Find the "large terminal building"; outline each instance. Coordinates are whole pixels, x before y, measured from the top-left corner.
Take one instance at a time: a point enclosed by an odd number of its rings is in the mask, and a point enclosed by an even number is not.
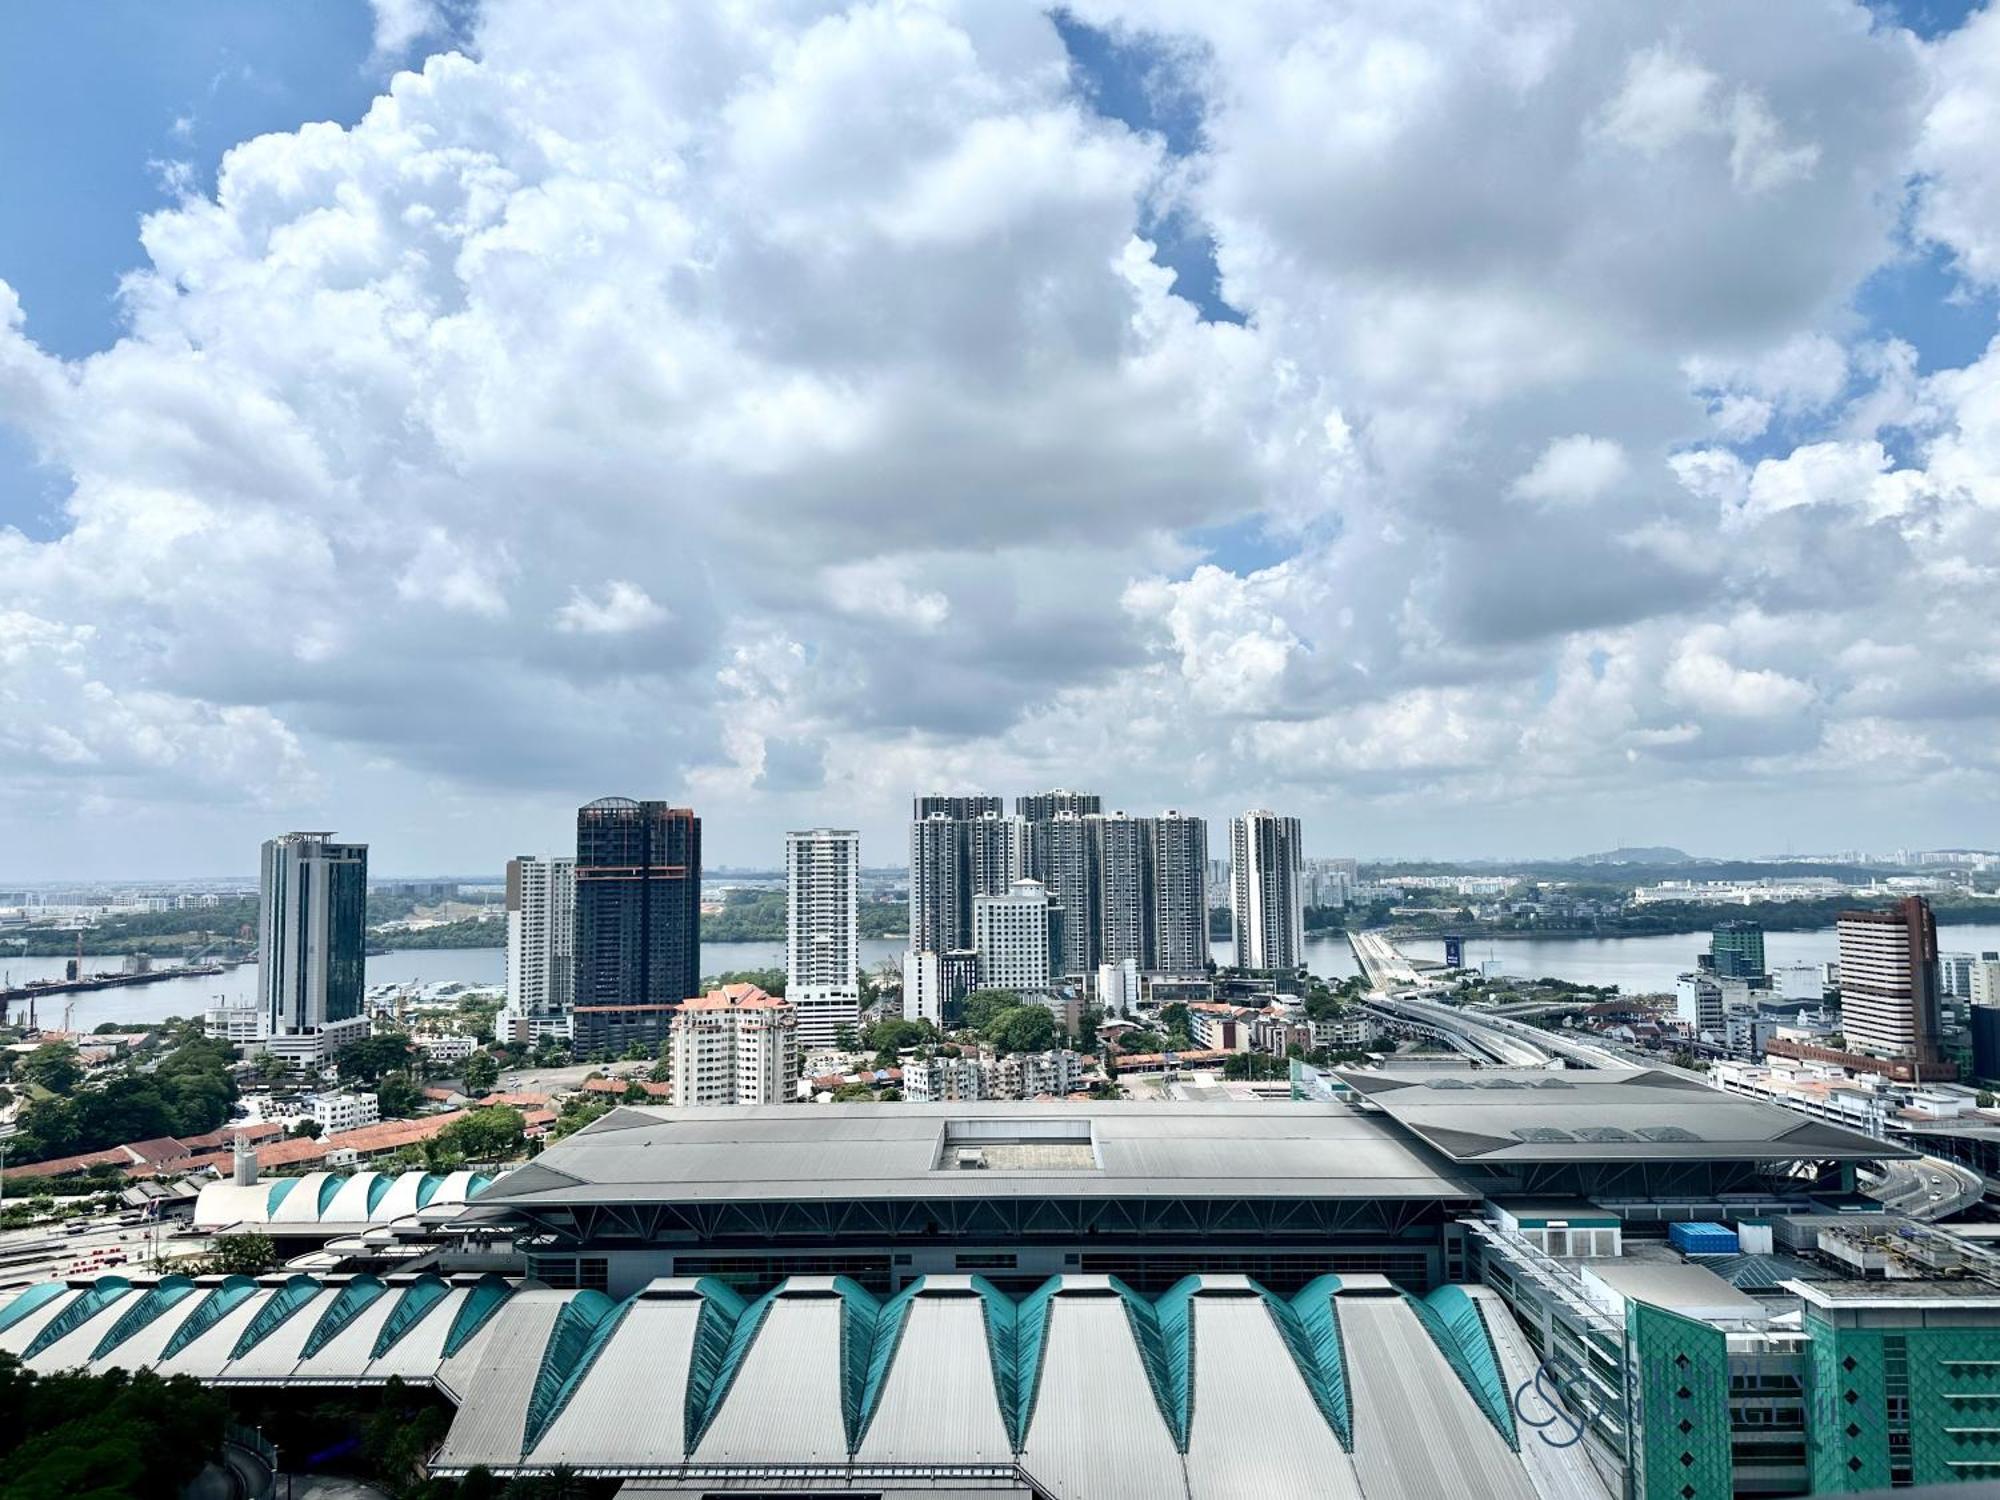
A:
[[[36,1287],[0,1307],[0,1345],[37,1369],[151,1367],[232,1387],[430,1385],[457,1408],[434,1473],[536,1474],[563,1467],[636,1496],[1349,1497],[1701,1500],[2000,1479],[2000,1283],[1963,1243],[1884,1214],[1856,1195],[1857,1168],[1906,1151],[1664,1071],[1354,1071],[1335,1100],[1261,1104],[914,1104],[698,1110],[622,1108],[484,1187],[425,1230],[438,1247],[413,1258],[407,1227],[395,1261],[252,1278],[118,1278]]]

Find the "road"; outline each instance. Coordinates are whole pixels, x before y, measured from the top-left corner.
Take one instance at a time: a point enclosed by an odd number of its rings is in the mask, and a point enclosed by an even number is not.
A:
[[[153,1257],[155,1225],[120,1225],[114,1216],[93,1218],[90,1229],[72,1235],[59,1224],[0,1233],[0,1290],[8,1290],[62,1277],[89,1268],[127,1272],[148,1264]],[[158,1227],[158,1250],[169,1259],[207,1253],[212,1244],[207,1237],[177,1234],[178,1225],[163,1223]]]
[[[1985,1180],[1975,1171],[1941,1159],[1927,1156],[1916,1162],[1884,1162],[1880,1179],[1866,1190],[1887,1208],[1922,1221],[1934,1220],[1967,1208],[1984,1198]]]

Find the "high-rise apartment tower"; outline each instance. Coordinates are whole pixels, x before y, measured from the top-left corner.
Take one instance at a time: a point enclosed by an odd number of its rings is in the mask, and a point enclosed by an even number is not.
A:
[[[1297,968],[1303,961],[1302,845],[1299,819],[1255,809],[1231,821],[1232,909],[1237,966],[1256,970]]]
[[[575,980],[575,862],[574,857],[521,855],[507,861],[505,892],[507,931],[506,967],[507,1005],[495,1023],[505,1040],[528,1042],[546,1035],[568,1035]]]
[[[860,1014],[858,891],[859,887],[859,834],[853,830],[820,829],[787,833],[785,851],[787,894],[786,1000],[797,1010],[799,1040],[808,1047],[832,1045],[841,1026],[858,1026]]]
[[[675,1005],[698,994],[700,977],[699,910],[701,862],[700,821],[691,810],[662,803],[608,796],[586,805],[577,813],[574,1006]]]
[[[1938,955],[1935,919],[1925,899],[1911,895],[1887,910],[1843,912],[1837,920],[1842,1027],[1848,1049],[1884,1058],[1909,1060],[1920,1068],[1941,1061]]]

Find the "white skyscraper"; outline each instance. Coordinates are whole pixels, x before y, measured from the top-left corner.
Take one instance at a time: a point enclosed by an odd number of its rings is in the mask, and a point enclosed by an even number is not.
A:
[[[1250,969],[1285,969],[1298,967],[1303,959],[1303,861],[1300,820],[1255,809],[1231,821],[1231,852],[1232,910],[1237,966]]]
[[[258,981],[265,1049],[294,1060],[312,1062],[368,1035],[370,1026],[362,1012],[367,888],[367,845],[334,842],[332,833],[293,832],[265,842],[261,850]]]
[[[1062,911],[1039,880],[1025,879],[1013,882],[1006,895],[978,896],[974,901],[975,946],[978,954],[979,983],[985,987],[1015,990],[1048,989],[1062,948]]]
[[[822,828],[786,834],[786,862],[788,902],[786,999],[797,1010],[799,1041],[808,1048],[832,1045],[841,1026],[858,1026],[860,1009],[858,894],[859,840],[857,831]]]
[[[544,1036],[569,1036],[574,987],[575,861],[571,856],[523,856],[509,860],[506,869],[507,955],[507,1005],[496,1020],[496,1030],[504,1040],[530,1042]]]

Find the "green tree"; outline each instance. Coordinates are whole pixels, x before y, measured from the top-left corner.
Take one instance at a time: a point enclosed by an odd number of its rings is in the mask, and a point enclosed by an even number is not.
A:
[[[74,1090],[83,1076],[76,1048],[68,1043],[48,1043],[28,1054],[18,1070],[26,1082],[58,1096],[66,1096]]]
[[[927,1019],[907,1020],[897,1018],[889,1018],[875,1022],[864,1029],[860,1039],[862,1048],[890,1054],[936,1041],[936,1029]]]
[[[213,1241],[211,1252],[202,1262],[202,1270],[208,1274],[256,1276],[271,1269],[277,1264],[276,1248],[271,1238],[259,1232],[219,1236]]]
[[[522,1115],[516,1110],[503,1104],[471,1111],[445,1128],[428,1145],[437,1149],[426,1153],[433,1161],[441,1163],[451,1160],[502,1161],[521,1155],[524,1136]]]
[[[425,1102],[420,1086],[405,1073],[391,1073],[382,1077],[376,1090],[380,1113],[384,1119],[398,1119],[409,1118],[417,1114]]]
[[[1048,1009],[1038,1004],[1025,1004],[1000,1012],[990,1019],[983,1032],[987,1042],[1000,1052],[1036,1052],[1048,1050],[1055,1044],[1057,1035],[1054,1017]]]
[[[341,1051],[335,1061],[340,1080],[349,1083],[373,1083],[389,1072],[410,1070],[414,1061],[414,1054],[408,1036],[394,1031],[369,1037],[353,1044]]]
[[[969,1029],[983,1032],[990,1021],[1000,1012],[1017,1007],[1021,1003],[1019,994],[1013,990],[989,989],[976,989],[966,996],[961,1009],[962,1024]]]
[[[318,1139],[324,1134],[323,1126],[315,1119],[301,1119],[287,1133],[288,1137]]]
[[[39,1377],[23,1369],[12,1356],[0,1353],[0,1500],[55,1500],[85,1496],[89,1500],[174,1500],[219,1448],[227,1409],[221,1399],[186,1377],[165,1380],[147,1370],[133,1375],[118,1369],[96,1376],[72,1372]]]
[[[612,1106],[606,1101],[579,1095],[566,1102],[548,1133],[549,1141],[559,1140],[609,1113]]]
[[[482,1050],[473,1053],[466,1061],[462,1075],[466,1090],[470,1095],[479,1096],[490,1092],[499,1080],[499,1065],[490,1053]]]
[[[835,1103],[850,1102],[875,1102],[876,1096],[872,1087],[867,1084],[856,1082],[841,1085],[833,1092],[832,1099]]]

